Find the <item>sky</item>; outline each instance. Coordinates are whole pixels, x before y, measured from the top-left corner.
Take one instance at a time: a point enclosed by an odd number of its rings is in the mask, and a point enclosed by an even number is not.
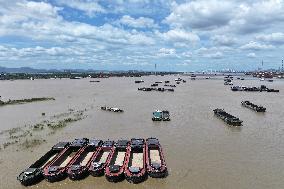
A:
[[[170,71],[196,71],[229,69],[240,70],[254,70],[263,65],[263,69],[270,68],[278,69],[284,56],[284,0],[232,0],[228,1],[208,0],[92,0],[46,0],[42,1],[20,0],[0,0],[0,66],[9,67],[27,67],[53,69],[67,69],[128,70],[154,70],[157,64],[157,70]]]

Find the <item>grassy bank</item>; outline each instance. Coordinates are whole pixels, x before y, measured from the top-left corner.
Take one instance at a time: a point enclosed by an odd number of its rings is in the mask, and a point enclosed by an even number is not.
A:
[[[55,98],[51,97],[42,97],[40,98],[35,98],[25,99],[13,100],[9,99],[8,101],[4,101],[0,100],[0,106],[9,105],[22,104],[41,101],[55,100]]]

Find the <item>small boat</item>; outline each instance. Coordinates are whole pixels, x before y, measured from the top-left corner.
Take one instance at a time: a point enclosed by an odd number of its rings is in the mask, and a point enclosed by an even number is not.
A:
[[[266,110],[267,109],[262,106],[259,106],[254,104],[249,101],[243,101],[241,102],[242,106],[249,108],[257,112],[265,112]]]
[[[270,92],[279,92],[279,90],[275,89],[268,89],[265,91]]]
[[[60,142],[55,145],[44,155],[33,164],[25,170],[19,174],[20,175],[16,178],[21,182],[21,184],[25,186],[29,186],[35,184],[39,182],[44,178],[42,172],[45,166],[49,166],[48,165],[52,160],[56,158],[58,154],[67,147],[70,143],[68,142]]]
[[[116,112],[125,112],[123,110],[119,108],[113,107],[102,106],[101,109],[102,110]]]
[[[186,80],[182,80],[183,83],[186,83]]]
[[[266,81],[270,82],[273,82],[273,79],[269,79]]]
[[[167,169],[163,153],[162,148],[157,138],[150,138],[146,139],[146,156],[147,172],[150,177],[157,178],[162,178],[167,176]]]
[[[141,80],[136,80],[135,83],[143,83],[145,81]]]
[[[165,89],[165,90],[170,92],[174,92],[174,89],[170,88],[171,89]]]
[[[130,144],[127,148],[127,157],[125,161],[125,177],[128,182],[136,184],[141,182],[145,180],[147,178],[146,165],[146,151],[145,140],[143,139],[138,139],[132,138]]]
[[[163,112],[159,110],[157,110],[153,112],[152,122],[153,121],[161,121],[163,117],[163,115],[162,117]]]
[[[98,80],[91,80],[88,82],[101,82]]]
[[[70,164],[67,173],[68,173],[68,177],[72,180],[79,180],[85,178],[89,173],[89,166],[92,158],[95,154],[97,150],[101,145],[102,144],[102,140],[101,140],[91,139],[93,140],[89,140],[89,141],[88,145],[87,145],[81,149],[77,156],[76,156]]]
[[[105,171],[105,175],[107,180],[111,182],[118,182],[123,180],[124,178],[124,174],[126,154],[127,148],[129,144],[128,140],[118,140],[115,144],[113,150],[111,151],[109,164],[106,166]]]
[[[89,168],[89,171],[91,175],[96,177],[98,176],[102,176],[104,173],[106,165],[108,165],[108,164],[110,157],[110,153],[112,150],[114,143],[114,141],[110,141],[108,140],[103,143],[101,147],[99,147],[96,153],[92,158]]]
[[[242,121],[238,118],[226,112],[222,109],[214,109],[213,111],[215,115],[221,119],[228,124],[234,126],[241,126],[243,121]]]
[[[167,80],[166,82],[165,80],[165,83],[169,83],[171,82]]]
[[[59,181],[63,179],[67,176],[67,172],[68,168],[74,157],[76,157],[80,151],[80,149],[84,147],[88,142],[88,139],[84,138],[82,139],[76,139],[71,143],[69,147],[68,147],[59,154],[49,165],[44,168],[43,173],[44,176],[46,180],[50,182],[54,182]]]
[[[151,84],[151,87],[155,87],[159,85],[156,83],[153,84]]]
[[[165,121],[170,121],[170,116],[169,111],[165,110],[163,111],[162,112],[162,120]]]
[[[158,84],[159,83],[164,83],[161,81],[157,81],[154,83]]]

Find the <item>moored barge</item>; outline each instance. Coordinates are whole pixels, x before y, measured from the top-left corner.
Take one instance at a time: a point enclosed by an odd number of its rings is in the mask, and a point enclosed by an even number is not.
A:
[[[43,173],[44,176],[46,180],[50,182],[54,182],[59,181],[63,179],[67,176],[67,170],[74,157],[76,157],[80,151],[80,149],[84,147],[88,142],[88,139],[84,138],[82,139],[76,139],[71,143],[69,147],[68,147],[59,154],[49,165],[44,168]]]
[[[150,138],[146,139],[146,156],[147,172],[150,177],[157,178],[162,178],[167,176],[167,169],[163,153],[162,148],[157,138]]]
[[[66,148],[69,144],[69,142],[60,142],[55,145],[44,155],[33,164],[25,170],[22,172],[20,174],[17,178],[21,183],[22,185],[27,186],[35,184],[38,182],[39,182],[44,178],[42,172],[45,166],[49,166],[48,165],[52,160],[56,158],[58,154]]]
[[[114,141],[112,141],[108,140],[103,143],[101,147],[99,147],[96,153],[92,158],[89,168],[89,171],[91,175],[96,177],[98,176],[102,176],[104,173],[106,165],[108,165],[110,158],[110,153],[113,149]]]
[[[108,164],[105,169],[105,175],[107,180],[111,182],[118,182],[123,180],[124,179],[124,175],[125,163],[127,153],[127,148],[129,144],[128,140],[118,140],[115,144],[113,149],[111,152],[110,156],[110,160]]]
[[[259,106],[254,104],[249,101],[243,101],[241,102],[242,106],[249,108],[257,112],[265,112],[266,110],[266,108],[262,106]]]
[[[238,118],[226,112],[222,109],[214,109],[213,111],[215,115],[221,119],[228,124],[232,126],[241,126],[243,121],[242,121]]]
[[[132,183],[137,184],[144,181],[147,177],[146,166],[146,149],[145,140],[143,139],[138,139],[132,138],[130,144],[127,148],[127,157],[125,163],[125,177],[128,182]]]
[[[70,164],[67,173],[68,173],[68,177],[72,180],[79,180],[85,178],[89,173],[89,166],[92,158],[95,154],[102,143],[102,140],[101,140],[91,139],[93,140],[89,140],[89,141],[88,145],[87,145],[81,149],[77,156],[76,156]]]

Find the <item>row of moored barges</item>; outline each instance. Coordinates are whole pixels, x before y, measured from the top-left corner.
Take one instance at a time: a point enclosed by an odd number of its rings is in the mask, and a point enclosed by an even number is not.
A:
[[[62,180],[68,177],[73,180],[79,180],[85,178],[90,174],[95,177],[105,175],[106,179],[111,182],[117,182],[121,181],[125,178],[128,182],[135,183],[139,183],[145,180],[148,176],[156,178],[167,177],[167,169],[162,149],[158,139],[156,138],[149,138],[145,140],[141,138],[134,138],[130,141],[126,140],[110,141],[111,140],[105,141],[93,139],[91,140],[85,138],[81,139],[76,139],[72,142],[61,142],[52,147],[48,152],[28,168],[20,174],[17,178],[22,184],[26,186],[35,184],[44,178],[50,182],[54,182]]]
[[[229,125],[234,126],[241,126],[243,121],[236,117],[226,112],[225,110],[221,109],[214,109],[213,111],[216,116],[221,119]],[[265,112],[266,110],[266,108],[262,106],[251,103],[253,102],[247,101],[243,101],[242,100],[241,105],[245,107],[253,110],[257,112]]]

